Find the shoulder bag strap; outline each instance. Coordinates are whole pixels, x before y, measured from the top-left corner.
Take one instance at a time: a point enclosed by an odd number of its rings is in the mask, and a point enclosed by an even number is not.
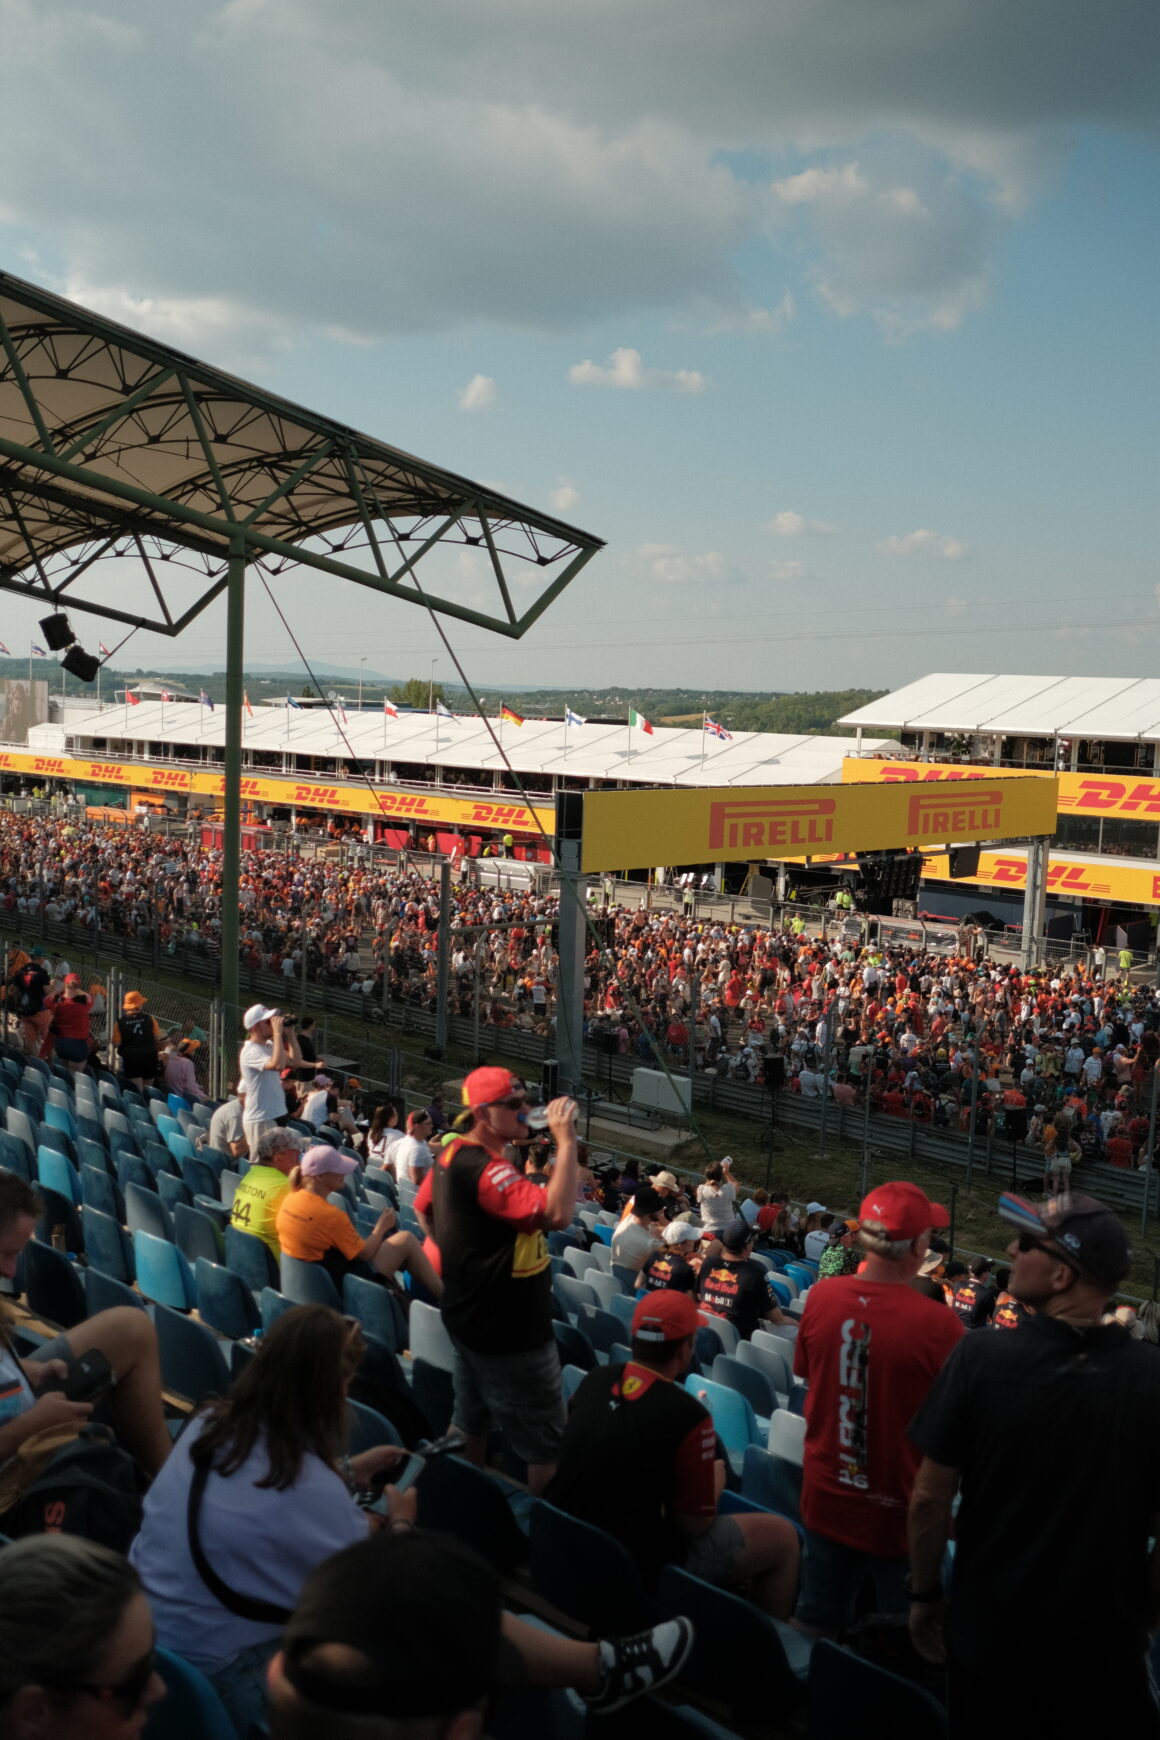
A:
[[[194,1464],[187,1511],[187,1525],[190,1550],[198,1574],[217,1601],[236,1616],[258,1623],[284,1626],[291,1616],[291,1609],[258,1599],[245,1596],[230,1588],[215,1572],[205,1556],[199,1532],[200,1511],[210,1470],[208,1466]]]

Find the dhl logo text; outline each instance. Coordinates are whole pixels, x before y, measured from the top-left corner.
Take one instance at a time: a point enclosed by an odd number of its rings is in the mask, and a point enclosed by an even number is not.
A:
[[[977,780],[995,778],[993,770],[978,768],[936,768],[903,764],[894,764],[881,768],[882,778],[884,783]]]
[[[708,845],[711,850],[724,847],[762,850],[789,845],[825,844],[833,840],[835,799],[810,797],[778,801],[727,801],[710,804]]]
[[[1112,811],[1160,817],[1160,781],[1126,781],[1102,778],[1085,778],[1080,780],[1078,792],[1065,794],[1061,791],[1059,805],[1061,809],[1097,812]]]

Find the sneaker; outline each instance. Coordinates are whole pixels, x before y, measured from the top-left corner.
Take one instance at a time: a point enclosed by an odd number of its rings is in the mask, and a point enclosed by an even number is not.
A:
[[[626,1638],[601,1640],[598,1645],[600,1663],[604,1677],[599,1691],[584,1700],[590,1709],[601,1714],[614,1712],[644,1693],[654,1691],[675,1677],[683,1666],[691,1649],[694,1637],[694,1627],[687,1618],[678,1617]]]

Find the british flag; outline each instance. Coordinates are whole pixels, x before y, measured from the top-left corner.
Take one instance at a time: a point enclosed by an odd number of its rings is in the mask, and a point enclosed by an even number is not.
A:
[[[706,716],[704,720],[704,730],[709,734],[723,741],[731,741],[733,735],[720,724]]]

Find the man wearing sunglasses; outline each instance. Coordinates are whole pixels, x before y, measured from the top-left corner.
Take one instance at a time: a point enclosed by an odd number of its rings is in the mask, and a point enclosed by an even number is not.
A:
[[[1058,1197],[1039,1205],[1005,1194],[998,1211],[1018,1232],[1010,1247],[1010,1292],[1033,1310],[1016,1334],[968,1335],[954,1352],[912,1425],[910,1438],[923,1455],[910,1507],[911,1634],[918,1651],[931,1662],[947,1661],[951,1740],[977,1732],[1001,1708],[1006,1728],[1023,1723],[1062,1735],[1095,1733],[1096,1725],[1160,1736],[1160,1716],[1146,1671],[1146,1650],[1160,1618],[1160,1559],[1148,1551],[1160,1506],[1160,1351],[1104,1317],[1108,1302],[1131,1269],[1131,1253],[1124,1225],[1110,1209],[1083,1194]],[[945,1610],[941,1576],[954,1495],[961,1488],[953,1587]],[[995,1600],[996,1574],[1002,1579],[1003,1600]]]
[[[492,1424],[506,1429],[515,1454],[527,1463],[529,1487],[538,1494],[553,1476],[565,1422],[558,1355],[552,1324],[551,1274],[546,1232],[570,1225],[575,1207],[578,1166],[574,1100],[558,1097],[547,1106],[548,1125],[555,1147],[555,1161],[544,1189],[525,1176],[509,1157],[509,1147],[527,1138],[527,1091],[522,1081],[505,1068],[485,1066],[469,1073],[462,1088],[469,1125],[465,1135],[445,1142],[415,1199],[414,1211],[429,1224],[442,1259],[442,1315],[455,1347],[455,1426],[466,1435],[465,1455],[482,1464]]]

